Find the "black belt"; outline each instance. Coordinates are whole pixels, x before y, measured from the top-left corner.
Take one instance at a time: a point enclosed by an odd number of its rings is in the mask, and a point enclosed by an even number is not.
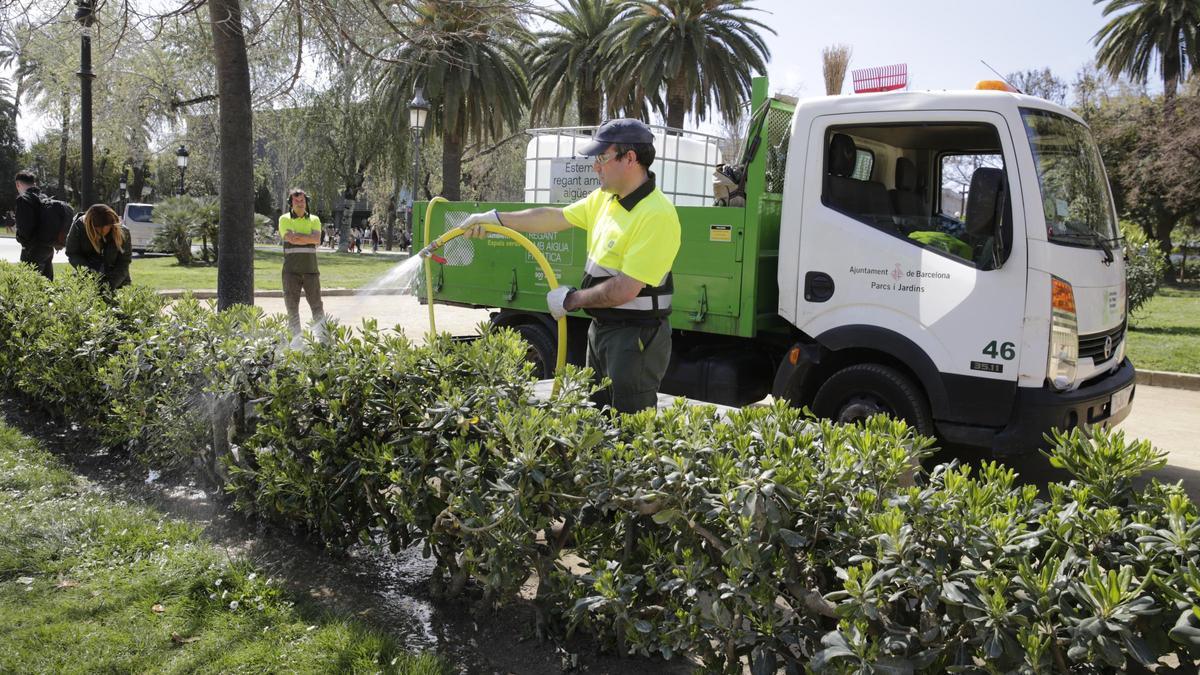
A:
[[[616,327],[641,327],[656,326],[667,320],[666,317],[650,318],[606,319],[592,317],[593,322],[598,326],[603,328]]]

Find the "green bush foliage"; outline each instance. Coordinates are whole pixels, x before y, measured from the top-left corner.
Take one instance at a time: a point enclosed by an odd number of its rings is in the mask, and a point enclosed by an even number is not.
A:
[[[536,397],[523,343],[511,332],[488,332],[473,342],[440,337],[423,347],[367,323],[357,332],[338,326],[292,350],[285,328],[250,308],[221,313],[188,298],[171,304],[129,288],[105,301],[77,277],[50,284],[27,270],[0,264],[0,362],[8,389],[150,461],[169,464],[216,461],[237,508],[309,533],[330,545],[420,546],[435,559],[434,590],[438,596],[470,598],[482,614],[523,595],[533,597],[541,634],[557,637],[581,630],[625,653],[696,656],[710,672],[756,672],[1117,672],[1174,658],[1183,670],[1194,670],[1200,653],[1200,517],[1180,486],[1156,482],[1135,490],[1134,478],[1165,463],[1162,453],[1118,433],[1088,438],[1078,432],[1054,435],[1051,461],[1074,474],[1070,483],[1049,485],[1043,496],[1000,465],[940,466],[911,480],[911,466],[929,454],[929,443],[901,422],[879,417],[857,426],[837,426],[781,404],[720,414],[712,407],[683,405],[621,417],[592,407],[590,373],[568,368],[554,396]]]
[[[1166,265],[1161,252],[1146,236],[1140,227],[1122,222],[1122,233],[1125,239],[1125,257],[1128,312],[1133,315],[1154,296],[1161,283]]]

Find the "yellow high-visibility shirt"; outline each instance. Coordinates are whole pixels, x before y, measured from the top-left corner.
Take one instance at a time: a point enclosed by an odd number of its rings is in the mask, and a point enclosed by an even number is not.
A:
[[[283,246],[285,254],[283,268],[283,272],[300,274],[305,273],[319,273],[316,255],[316,245],[295,246],[284,241]],[[278,226],[281,238],[285,238],[288,232],[294,232],[300,234],[312,234],[321,232],[321,220],[314,214],[309,213],[303,217],[297,218],[289,211],[280,216]]]
[[[596,189],[586,197],[563,208],[563,215],[569,223],[587,231],[587,253],[589,261],[600,267],[618,271],[652,287],[661,285],[670,271],[680,246],[681,226],[675,207],[655,185],[652,173],[644,184],[624,198]]]

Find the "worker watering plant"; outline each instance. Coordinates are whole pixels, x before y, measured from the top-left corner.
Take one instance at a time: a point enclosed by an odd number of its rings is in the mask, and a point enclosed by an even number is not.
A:
[[[104,204],[95,204],[90,207],[83,216],[74,221],[66,237],[65,252],[72,267],[89,269],[99,274],[111,291],[131,283],[130,270],[132,255],[132,242],[129,230],[120,223],[120,218],[113,209]]]
[[[484,224],[498,224],[525,233],[559,232],[574,226],[587,231],[587,264],[579,289],[561,285],[546,295],[550,314],[556,319],[580,309],[593,318],[588,333],[587,365],[600,377],[608,377],[612,384],[604,402],[625,413],[653,407],[671,354],[671,331],[669,323],[673,290],[671,269],[680,245],[680,223],[674,206],[655,184],[655,175],[648,170],[655,157],[653,133],[644,123],[631,119],[616,119],[603,124],[580,154],[594,158],[593,166],[601,186],[584,198],[563,208],[540,207],[501,214],[494,210],[469,216],[461,226],[467,237],[485,237]]]
[[[304,293],[311,310],[314,323],[320,325],[324,318],[323,304],[321,296],[320,279],[316,250],[321,240],[321,220],[309,211],[308,197],[302,189],[294,188],[289,193],[288,211],[279,218],[278,225],[285,255],[282,271],[282,281],[284,302],[288,316],[289,327],[293,335],[299,335],[301,328],[299,313],[300,294]]]

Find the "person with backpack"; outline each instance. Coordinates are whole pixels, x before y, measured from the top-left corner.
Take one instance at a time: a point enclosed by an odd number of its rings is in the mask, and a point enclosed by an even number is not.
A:
[[[131,283],[130,268],[132,257],[132,242],[129,230],[120,223],[120,219],[114,210],[104,204],[94,204],[82,217],[75,220],[67,237],[65,248],[69,263],[76,268],[84,267],[99,274],[110,290],[116,290]]]
[[[21,247],[20,262],[33,265],[37,271],[48,279],[53,280],[53,267],[52,262],[54,254],[53,240],[48,237],[42,226],[43,197],[37,185],[38,180],[35,174],[27,170],[15,174],[15,184],[18,195],[15,202],[14,211],[16,222],[16,238]]]

